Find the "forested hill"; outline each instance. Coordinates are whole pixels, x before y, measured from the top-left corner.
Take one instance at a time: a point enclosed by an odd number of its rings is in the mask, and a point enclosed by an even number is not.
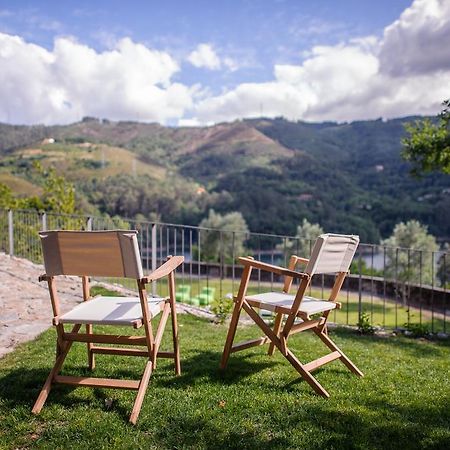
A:
[[[365,242],[378,242],[380,238],[388,236],[396,223],[414,218],[429,226],[429,231],[436,236],[448,240],[450,236],[450,177],[434,174],[419,180],[410,177],[407,164],[400,157],[401,139],[404,135],[404,123],[415,118],[353,122],[344,124],[292,122],[282,119],[255,119],[200,128],[174,128],[131,122],[115,122],[86,118],[81,122],[65,126],[16,126],[0,124],[0,183],[6,184],[19,194],[26,194],[39,188],[32,171],[33,161],[38,160],[45,166],[54,167],[77,185],[78,210],[89,212],[105,212],[111,215],[136,216],[197,225],[212,207],[217,212],[241,211],[251,231],[285,234],[293,234],[303,218],[320,223],[326,231],[359,234]]]

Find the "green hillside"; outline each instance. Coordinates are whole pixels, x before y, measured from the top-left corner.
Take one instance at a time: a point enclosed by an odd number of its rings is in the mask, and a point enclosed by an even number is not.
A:
[[[39,188],[37,180],[33,179],[33,161],[38,161],[45,167],[53,167],[75,184],[79,208],[132,217],[138,214],[148,218],[197,225],[211,207],[222,213],[234,210],[241,211],[252,231],[285,234],[293,234],[303,218],[319,223],[329,232],[359,233],[364,241],[378,242],[380,238],[388,236],[396,223],[414,218],[426,224],[435,236],[448,240],[450,235],[450,180],[448,176],[434,174],[419,180],[410,177],[407,164],[400,159],[401,139],[404,134],[404,123],[414,119],[379,120],[340,124],[292,122],[281,119],[257,119],[197,128],[172,128],[154,124],[102,121],[86,117],[82,122],[64,126],[15,126],[0,124],[0,181],[19,194],[24,195]]]

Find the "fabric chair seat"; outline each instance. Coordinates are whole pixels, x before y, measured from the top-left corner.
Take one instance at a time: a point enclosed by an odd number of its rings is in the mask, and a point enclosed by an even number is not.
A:
[[[69,312],[61,316],[59,320],[61,323],[84,324],[123,325],[139,325],[142,321],[142,311],[139,297],[109,297],[99,296],[79,304]],[[149,311],[152,317],[156,316],[163,308],[166,301],[162,298],[158,297],[148,298]]]
[[[264,309],[272,311],[279,311],[277,310],[288,312],[291,310],[295,297],[294,295],[277,292],[269,292],[265,293],[248,296],[245,298],[251,305],[261,309]],[[336,303],[329,301],[316,299],[308,296],[304,296],[300,305],[299,312],[309,315],[331,310],[336,308]]]

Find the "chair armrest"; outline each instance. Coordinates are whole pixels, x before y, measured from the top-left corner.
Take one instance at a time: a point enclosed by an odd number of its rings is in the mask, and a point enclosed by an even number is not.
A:
[[[296,258],[296,263],[301,263],[308,264],[309,260],[308,258],[299,257],[295,255],[294,255]]]
[[[245,265],[249,265],[255,268],[277,274],[294,278],[300,278],[300,279],[310,277],[307,274],[290,270],[282,267],[273,265],[259,261],[253,259],[248,257],[239,257],[239,261]]]
[[[168,260],[154,271],[148,276],[143,278],[142,281],[146,284],[156,280],[164,277],[168,275],[184,262],[184,256],[170,256]]]

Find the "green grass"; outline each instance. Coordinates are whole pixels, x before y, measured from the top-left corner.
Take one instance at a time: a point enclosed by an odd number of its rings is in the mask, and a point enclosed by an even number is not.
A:
[[[448,380],[450,345],[449,341],[435,342],[397,337],[390,339],[357,335],[347,330],[332,331],[333,338],[366,375],[358,379],[336,360],[315,373],[317,378],[330,393],[332,398],[326,400],[317,396],[278,352],[270,359],[261,347],[231,355],[229,366],[225,374],[219,371],[218,366],[227,329],[226,325],[216,325],[190,316],[179,315],[182,362],[182,375],[176,378],[170,360],[160,360],[151,380],[137,426],[126,423],[134,401],[135,392],[56,386],[39,416],[33,416],[30,410],[53,362],[55,331],[50,329],[33,342],[23,345],[0,361],[0,448],[77,448],[174,449],[191,448],[206,449],[227,448],[252,449],[323,448],[388,449],[392,448],[417,449],[427,448],[442,449],[450,448],[450,387]],[[144,365],[144,359],[98,355],[95,376],[140,378]],[[290,339],[291,347],[304,363],[325,353],[323,345],[312,334],[303,333]],[[87,375],[85,344],[75,344],[62,371],[66,374]],[[258,335],[256,327],[242,326],[236,337],[247,339]],[[112,408],[105,407],[105,399],[113,398]]]

